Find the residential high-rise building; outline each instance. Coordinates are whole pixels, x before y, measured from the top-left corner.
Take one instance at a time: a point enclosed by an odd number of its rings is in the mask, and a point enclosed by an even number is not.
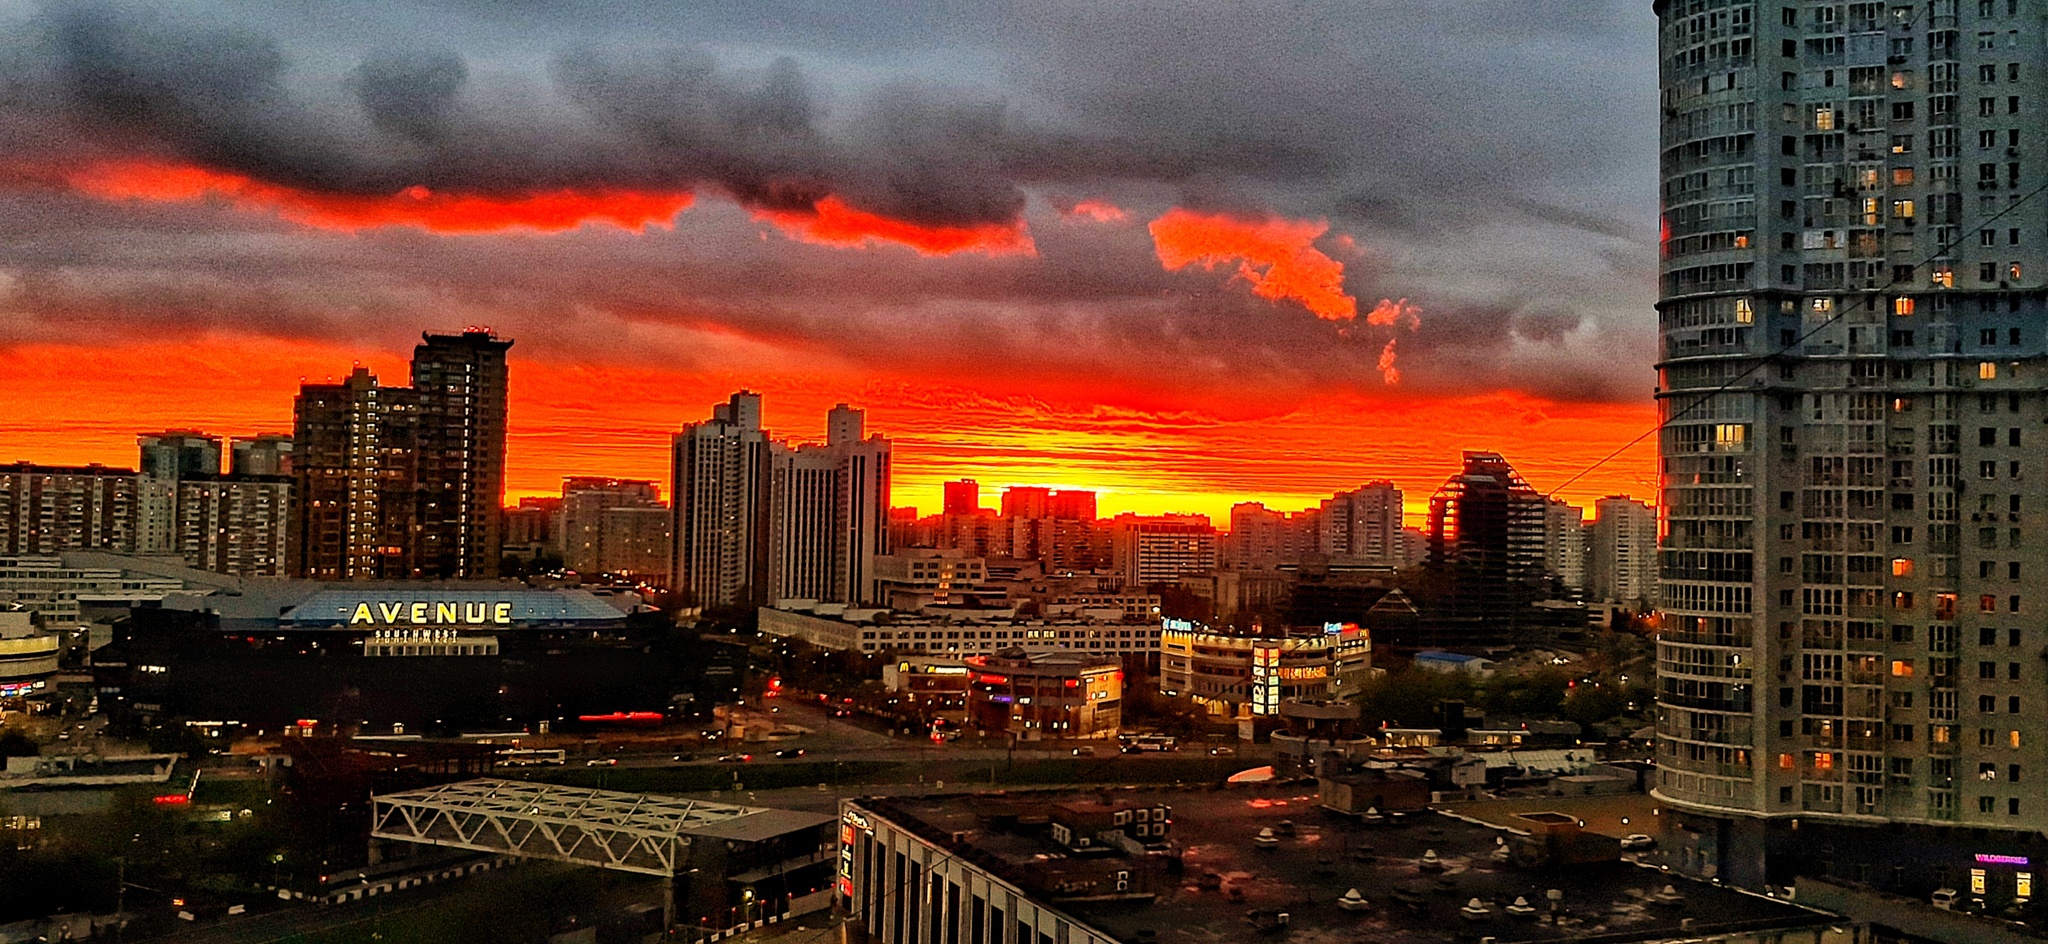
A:
[[[873,602],[877,596],[872,561],[890,549],[889,507],[892,446],[884,436],[865,436],[864,412],[839,403],[827,416],[827,443],[771,446],[768,578],[771,599],[807,599],[860,605]]]
[[[221,474],[222,439],[196,430],[173,430],[138,435],[140,465],[138,547],[140,553],[182,556],[189,566],[242,576],[285,576],[290,513],[290,480],[282,475]]]
[[[1001,501],[1002,512],[984,553],[1022,560],[1037,560],[1050,571],[1086,571],[1108,565],[1107,532],[1097,525],[1097,495],[1094,491],[1069,489],[1057,490],[1036,486],[1013,486],[1005,489]]]
[[[320,580],[409,579],[418,576],[416,532],[418,493],[418,394],[410,387],[384,387],[366,368],[358,367],[341,383],[303,385],[295,403],[294,456],[287,569],[292,575]]]
[[[564,568],[584,574],[615,573],[667,573],[666,567],[653,571],[637,571],[625,566],[628,557],[643,564],[645,553],[635,550],[611,548],[606,540],[622,526],[609,522],[608,513],[615,508],[657,509],[667,516],[667,508],[660,503],[657,484],[651,481],[598,477],[577,476],[564,479],[554,532],[558,536]]]
[[[143,475],[169,480],[202,475],[218,475],[222,470],[221,438],[195,430],[171,430],[158,433],[142,434],[137,437],[141,460],[140,471]]]
[[[174,529],[169,551],[182,557],[190,567],[246,577],[288,577],[292,479],[277,475],[212,474],[187,477],[176,482]]]
[[[196,430],[169,430],[163,432],[137,435],[140,458],[138,488],[138,526],[137,551],[147,554],[169,554],[175,552],[179,540],[178,511],[179,484],[181,480],[201,476],[217,476],[221,472],[221,439]]]
[[[502,511],[506,529],[504,540],[505,544],[526,546],[531,552],[549,551],[560,552],[560,514],[563,500],[558,496],[531,496],[521,498],[516,506],[508,507]]]
[[[138,547],[140,477],[132,470],[93,465],[80,467],[34,465],[23,462],[0,467],[0,554],[49,554],[74,550],[102,550],[133,553]]]
[[[1584,591],[1587,587],[1587,535],[1581,510],[1559,499],[1551,498],[1545,504],[1545,536],[1544,547],[1545,571],[1569,591]],[[1654,553],[1654,517],[1651,549]]]
[[[1446,642],[1510,642],[1509,635],[1526,614],[1526,605],[1544,594],[1547,499],[1527,484],[1502,456],[1494,453],[1466,451],[1461,472],[1450,477],[1431,498],[1428,555],[1424,565],[1435,579],[1423,601],[1424,617],[1450,632]]]
[[[1110,520],[1115,570],[1125,588],[1136,588],[1162,583],[1174,583],[1182,576],[1210,571],[1216,567],[1217,533],[1206,516],[1174,514],[1158,516],[1142,516],[1126,513]]]
[[[1593,600],[1624,605],[1643,610],[1655,607],[1657,599],[1657,548],[1658,526],[1656,509],[1626,496],[1609,496],[1596,502],[1596,518],[1591,529],[1588,575],[1588,591]]]
[[[1091,490],[1062,489],[1053,491],[1047,498],[1046,517],[1056,519],[1093,522],[1098,517],[1098,494]]]
[[[670,571],[669,556],[671,544],[672,512],[665,504],[606,508],[601,514],[602,554],[599,560],[603,572],[654,580],[665,580]]]
[[[1259,502],[1246,502],[1232,505],[1230,533],[1218,541],[1219,566],[1241,570],[1272,570],[1284,564],[1300,564],[1313,553],[1320,553],[1320,511],[1314,510],[1289,514],[1269,509]]]
[[[1001,513],[1003,517],[1015,519],[1033,519],[1047,517],[1053,491],[1049,488],[1038,486],[1011,486],[1004,489],[1001,499]]]
[[[489,328],[467,328],[459,334],[424,333],[412,360],[412,382],[418,402],[418,537],[414,567],[421,578],[493,578],[498,575],[503,536],[502,506],[504,486],[508,383],[507,352],[514,342],[498,338]]]
[[[2048,65],[2038,2],[1966,2],[1727,5],[1661,0],[1662,215],[1660,405],[1663,527],[1657,797],[1680,813],[1692,841],[1672,860],[1752,887],[1763,881],[1767,848],[1776,876],[1853,841],[1858,868],[1911,891],[1945,875],[1996,910],[2024,893],[2010,867],[1981,870],[2048,826],[2039,780],[2048,774],[2044,607],[2048,607],[2048,468],[2041,462],[2048,381],[2048,199],[2048,124]],[[1879,839],[1839,824],[1891,824]]]
[[[670,589],[688,594],[698,605],[708,607],[753,606],[767,598],[769,442],[761,424],[761,395],[743,390],[715,407],[710,420],[687,425],[673,437],[671,497],[673,515]]]
[[[293,442],[290,436],[274,434],[262,434],[251,437],[235,439],[231,444],[230,473],[244,475],[290,476],[292,470],[292,456]]]
[[[980,490],[977,481],[973,479],[963,479],[943,483],[942,514],[973,514],[980,510]]]
[[[1338,493],[1322,502],[1319,521],[1319,543],[1321,552],[1327,557],[1357,562],[1399,566],[1402,555],[1403,494],[1391,482],[1382,480],[1370,483],[1358,489]]]
[[[770,480],[768,602],[790,599],[850,602],[833,594],[833,558],[838,459],[830,448],[812,444],[798,446],[776,443],[770,446]]]

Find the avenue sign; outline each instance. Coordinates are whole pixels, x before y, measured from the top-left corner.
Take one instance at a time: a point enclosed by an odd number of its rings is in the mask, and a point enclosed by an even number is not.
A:
[[[351,611],[349,624],[416,625],[508,625],[512,623],[512,602],[403,602],[363,601],[356,604]]]

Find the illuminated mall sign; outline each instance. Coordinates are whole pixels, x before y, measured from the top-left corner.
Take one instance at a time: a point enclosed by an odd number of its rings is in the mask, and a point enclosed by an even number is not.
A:
[[[512,621],[512,604],[508,602],[379,602],[363,601],[352,607],[349,625],[369,624],[426,626],[433,625],[510,625]]]

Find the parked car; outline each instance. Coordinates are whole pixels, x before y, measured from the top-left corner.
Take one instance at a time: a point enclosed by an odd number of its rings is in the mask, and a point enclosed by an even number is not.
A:
[[[1081,746],[1072,749],[1072,756],[1089,757],[1096,756],[1096,749],[1092,746]]]
[[[1225,757],[1233,757],[1236,753],[1234,747],[1224,746],[1212,747],[1209,751],[1210,756]]]
[[[696,759],[696,754],[686,752],[677,754],[672,757],[672,761],[679,762],[692,761]]]
[[[727,754],[720,757],[718,762],[725,763],[742,763],[752,761],[752,754],[737,754]]]
[[[599,758],[586,761],[586,767],[611,766],[617,766],[618,762],[618,758]]]
[[[801,748],[787,748],[775,752],[774,756],[779,759],[790,759],[803,757],[807,753],[805,749]]]
[[[1654,837],[1646,834],[1637,833],[1628,835],[1621,839],[1621,847],[1625,850],[1646,850],[1655,848],[1657,843]]]

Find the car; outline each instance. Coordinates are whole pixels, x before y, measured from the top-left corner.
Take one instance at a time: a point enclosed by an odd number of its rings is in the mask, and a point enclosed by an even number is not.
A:
[[[1092,746],[1080,746],[1072,749],[1072,755],[1080,757],[1092,757],[1096,756],[1096,749]]]
[[[742,763],[752,761],[752,754],[735,753],[723,755],[717,760],[722,763]]]
[[[586,761],[586,767],[611,766],[617,766],[618,762],[618,758],[599,758]]]
[[[790,759],[803,757],[807,753],[805,749],[801,748],[787,748],[775,752],[774,756],[779,759]]]
[[[1234,747],[1222,746],[1214,747],[1209,750],[1209,755],[1220,757],[1232,757],[1236,754]]]
[[[1646,834],[1637,833],[1626,836],[1621,839],[1621,847],[1625,850],[1646,850],[1654,848],[1657,844],[1655,838]]]
[[[679,762],[692,761],[696,759],[695,753],[677,753],[672,757],[672,761]]]

